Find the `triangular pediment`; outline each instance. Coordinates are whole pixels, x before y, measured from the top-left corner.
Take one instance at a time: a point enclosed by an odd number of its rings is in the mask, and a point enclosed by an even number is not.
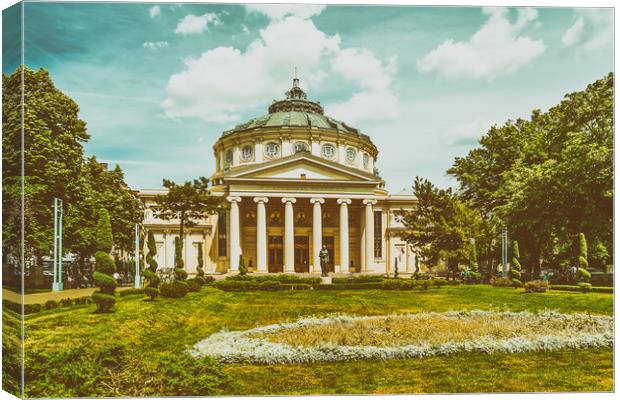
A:
[[[246,167],[237,171],[233,170],[226,174],[228,178],[239,179],[253,179],[300,180],[341,181],[376,182],[381,179],[370,174],[340,165],[334,162],[329,161],[310,155],[296,155],[294,156],[285,158],[271,162]]]

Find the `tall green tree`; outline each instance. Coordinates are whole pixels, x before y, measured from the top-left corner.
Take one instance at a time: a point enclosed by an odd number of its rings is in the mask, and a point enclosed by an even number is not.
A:
[[[97,303],[97,312],[111,312],[115,303],[114,293],[118,283],[111,275],[116,271],[116,265],[114,259],[110,256],[109,252],[112,246],[112,232],[109,215],[106,209],[103,208],[98,211],[98,220],[95,234],[97,251],[95,254],[96,264],[96,269],[93,275],[94,284],[100,288],[100,290],[92,294],[93,302]]]
[[[481,211],[484,218],[495,218],[508,226],[510,236],[517,239],[525,251],[524,260],[532,275],[538,276],[542,259],[556,266],[559,258],[569,259],[575,236],[580,232],[609,248],[612,242],[613,192],[613,73],[590,85],[583,91],[568,94],[562,102],[545,112],[534,110],[529,120],[508,121],[504,125],[492,127],[480,141],[480,145],[464,157],[455,159],[454,166],[447,171],[459,180],[461,197],[473,207]]]
[[[147,234],[147,246],[148,252],[146,256],[146,261],[149,266],[149,269],[153,272],[157,272],[158,264],[156,260],[157,250],[156,242],[154,236],[153,232],[149,230]]]
[[[200,177],[192,181],[187,181],[182,184],[178,184],[173,181],[166,179],[163,180],[163,186],[169,190],[165,195],[160,195],[156,197],[158,217],[165,220],[178,220],[179,226],[179,234],[181,249],[183,246],[185,228],[195,226],[200,220],[217,213],[223,204],[221,198],[209,194],[209,180],[204,177]]]
[[[197,257],[197,267],[196,265],[197,276],[204,276],[204,272],[203,268],[204,264],[203,246],[202,242],[198,242]]]
[[[26,260],[33,256],[39,259],[50,251],[53,241],[52,209],[53,197],[59,197],[67,207],[79,193],[72,183],[79,182],[83,153],[82,144],[89,139],[85,122],[78,117],[79,107],[74,101],[55,87],[46,69],[34,71],[26,67],[20,67],[9,76],[3,74],[3,245],[5,252],[12,253],[17,246],[21,222],[19,217],[22,157],[24,161],[24,216],[27,222],[24,226],[24,247]],[[23,109],[23,144],[21,128],[22,105]],[[22,104],[22,71],[23,78],[24,101]],[[23,155],[21,149],[22,143],[24,150]]]
[[[427,263],[435,264],[444,259],[448,267],[448,271],[454,278],[460,263],[467,263],[470,254],[469,241],[470,237],[475,237],[480,225],[479,218],[474,211],[458,198],[450,189],[439,189],[429,181],[416,176],[414,183],[413,191],[418,203],[414,209],[402,211],[401,216],[406,229],[402,237],[410,244],[415,247]]]

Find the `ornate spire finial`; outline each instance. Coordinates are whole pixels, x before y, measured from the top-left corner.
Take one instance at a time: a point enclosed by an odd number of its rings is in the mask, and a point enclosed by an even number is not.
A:
[[[299,85],[298,70],[296,66],[294,68],[294,72],[293,87],[298,87]]]

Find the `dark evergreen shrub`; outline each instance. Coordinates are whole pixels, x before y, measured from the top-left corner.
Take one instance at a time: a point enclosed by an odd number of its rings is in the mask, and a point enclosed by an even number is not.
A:
[[[158,288],[149,286],[144,289],[144,292],[150,299],[152,301],[160,294],[160,290]]]
[[[199,291],[202,285],[194,279],[191,279],[187,281],[188,289],[188,291],[192,292],[196,292]]]
[[[120,297],[122,297],[134,295],[141,295],[145,293],[145,289],[141,288],[131,288],[119,292]]]
[[[73,305],[73,300],[69,298],[64,298],[66,299],[61,299],[59,303],[60,305],[60,307],[67,307]]]
[[[244,260],[242,255],[240,255],[239,258],[239,263],[238,267],[239,271],[239,275],[243,276],[247,274],[247,270],[245,266]]]
[[[186,280],[188,275],[186,271],[182,268],[176,268],[174,269],[175,279],[181,281],[182,281]]]
[[[586,293],[591,291],[592,290],[592,286],[590,283],[584,282],[579,282],[577,286],[578,286],[583,293]]]
[[[205,284],[206,282],[204,278],[204,276],[197,275],[197,276],[193,278],[194,281],[201,285],[201,286]]]
[[[161,280],[157,274],[150,269],[146,269],[143,273],[143,277],[148,281],[148,286],[155,288],[159,286]]]
[[[116,280],[110,276],[100,272],[93,272],[93,280],[96,286],[100,287],[102,293],[108,294],[112,295],[114,293],[115,289],[118,285]]]
[[[116,265],[113,258],[108,254],[102,251],[95,252],[95,267],[96,271],[106,274],[110,275],[116,272]]]
[[[541,293],[546,292],[549,287],[548,281],[537,280],[533,281],[525,282],[524,287],[526,293]]]
[[[187,282],[183,281],[174,281],[169,283],[162,283],[160,286],[160,293],[162,297],[173,298],[179,298],[183,297],[187,294],[188,290],[188,286]]]
[[[45,304],[45,308],[48,309],[53,309],[58,307],[59,306],[57,301],[53,300],[48,300]]]
[[[114,296],[109,294],[97,291],[92,294],[92,300],[96,303],[97,307],[96,312],[103,313],[112,312],[116,300]]]
[[[591,276],[590,272],[583,268],[578,268],[577,273],[579,283],[580,282],[588,283],[591,277]]]

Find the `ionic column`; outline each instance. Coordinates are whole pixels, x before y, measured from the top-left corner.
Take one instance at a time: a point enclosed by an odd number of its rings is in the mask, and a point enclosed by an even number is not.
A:
[[[269,202],[267,197],[255,197],[253,201],[257,203],[256,222],[257,220],[256,252],[257,250],[256,259],[256,264],[257,272],[267,272],[267,240],[266,217],[266,210],[265,203]]]
[[[351,199],[338,199],[337,202],[340,206],[340,226],[339,230],[340,234],[340,272],[349,272],[349,267],[350,263],[349,258],[349,229],[348,208],[348,204],[351,204]]]
[[[282,198],[282,201],[285,205],[284,228],[284,272],[294,272],[294,222],[293,205],[296,201],[296,198]]]
[[[241,197],[234,197],[230,196],[225,199],[230,202],[230,221],[229,244],[229,271],[238,271],[239,263],[239,259],[241,254],[240,237],[240,223],[238,203],[241,201]]]
[[[313,205],[313,225],[312,229],[313,235],[313,245],[312,272],[320,272],[320,258],[319,254],[321,250],[322,246],[322,215],[321,204],[323,204],[325,200],[320,198],[311,198],[310,201]]]
[[[374,271],[374,224],[373,205],[377,203],[377,201],[373,199],[367,199],[362,201],[365,206],[365,260],[364,271]]]

